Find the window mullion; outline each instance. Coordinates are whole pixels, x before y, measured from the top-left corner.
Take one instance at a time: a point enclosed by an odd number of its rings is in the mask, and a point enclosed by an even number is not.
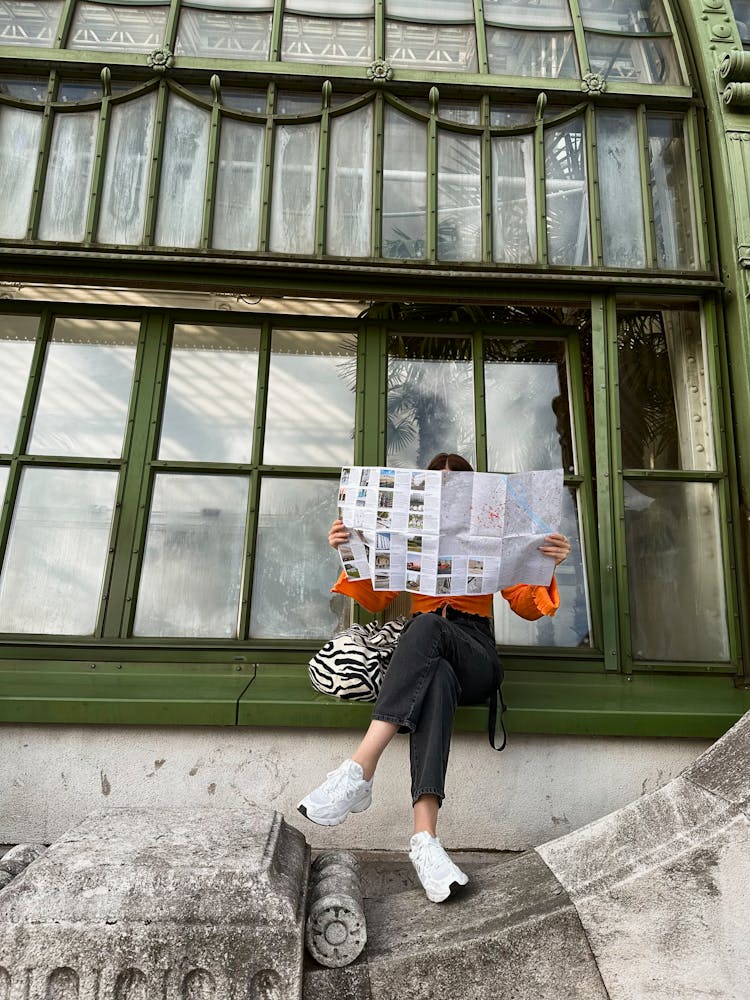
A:
[[[322,88],[322,111],[320,124],[317,175],[317,203],[315,233],[316,251],[317,255],[324,255],[326,248],[326,215],[328,184],[328,170],[330,127],[330,103],[332,91],[332,84],[327,79]]]
[[[437,258],[437,226],[438,174],[438,132],[437,121],[439,97],[438,87],[431,87],[429,94],[430,116],[428,126],[427,149],[427,204],[426,257],[429,262],[435,262]]]
[[[273,82],[268,85],[266,101],[266,119],[264,143],[264,162],[261,192],[261,208],[259,224],[259,250],[268,252],[271,218],[271,210],[272,170],[274,147],[274,109],[276,90],[276,86]]]
[[[281,59],[282,34],[283,26],[283,0],[275,0],[274,5],[270,50],[270,61],[278,61]]]
[[[374,120],[373,153],[374,167],[372,217],[372,249],[373,257],[382,257],[382,215],[384,158],[384,99],[382,93],[377,93],[374,105]]]
[[[545,94],[541,93],[537,101],[536,110],[534,144],[535,142],[535,178],[536,200],[537,262],[542,266],[546,266],[548,262],[546,199],[546,177],[544,131],[543,116],[547,98]]]
[[[28,228],[26,238],[35,239],[37,235],[42,205],[44,186],[49,160],[54,120],[54,116],[51,104],[56,95],[58,80],[58,73],[54,69],[50,74],[42,120],[39,148]]]
[[[578,0],[569,0],[573,24],[573,28],[577,49],[581,76],[582,78],[591,72],[586,43],[584,26]]]
[[[171,52],[175,51],[177,34],[179,22],[180,6],[181,0],[171,0],[163,37],[163,47],[168,48]]]
[[[481,75],[489,73],[488,58],[486,39],[486,30],[484,21],[483,0],[473,0],[474,4],[476,40],[477,41],[478,71]]]
[[[477,471],[483,472],[487,471],[487,441],[484,369],[483,336],[481,332],[473,332],[472,339],[473,382]]]
[[[375,18],[374,43],[374,52],[376,61],[385,59],[385,7],[384,0],[375,0],[375,7],[374,14]]]
[[[708,268],[709,250],[708,220],[705,208],[707,201],[701,166],[701,153],[696,110],[694,106],[689,109],[685,120],[686,128],[686,150],[690,167],[690,174],[693,192],[693,209],[695,214],[697,251],[697,262],[702,269]]]
[[[656,267],[656,241],[655,220],[651,184],[647,119],[645,105],[639,105],[637,112],[638,151],[639,155],[642,199],[643,208],[646,257],[646,267],[651,268]]]
[[[263,457],[265,418],[267,404],[271,349],[271,325],[270,320],[264,320],[262,325],[258,365],[258,376],[255,415],[255,421],[251,461],[253,466],[262,465]]]
[[[102,99],[97,134],[86,227],[85,241],[88,245],[95,241],[101,204],[101,191],[103,180],[107,145],[110,121],[111,75],[110,69],[106,67],[101,71],[102,89]]]
[[[481,138],[480,157],[482,214],[481,244],[482,260],[486,263],[492,263],[493,257],[493,210],[492,187],[492,149],[490,132],[491,108],[489,95],[485,94],[480,101],[480,119],[483,130]]]
[[[249,491],[244,537],[245,555],[240,584],[240,599],[238,611],[237,636],[241,641],[247,638],[249,628],[256,549],[260,500],[260,493],[261,477],[257,468],[251,472],[248,485]]]
[[[153,146],[149,180],[148,197],[144,234],[144,244],[151,247],[154,243],[154,236],[156,224],[159,191],[164,148],[169,89],[166,81],[160,81],[158,92],[154,126]]]
[[[602,252],[602,238],[600,194],[598,171],[596,121],[595,109],[591,103],[585,109],[585,144],[587,164],[586,172],[588,189],[589,203],[591,242],[591,261],[594,266],[601,267],[603,259]]]
[[[77,0],[64,0],[64,5],[62,14],[59,22],[56,36],[53,44],[53,48],[58,49],[63,48],[68,36],[75,11]]]
[[[221,133],[221,123],[220,102],[221,98],[220,79],[217,75],[213,75],[210,81],[213,97],[207,163],[201,241],[201,248],[209,248],[212,242],[213,220],[215,203]]]

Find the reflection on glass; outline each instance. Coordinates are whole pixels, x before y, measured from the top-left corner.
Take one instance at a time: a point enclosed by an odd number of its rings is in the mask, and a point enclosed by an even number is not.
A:
[[[590,28],[628,33],[669,32],[669,27],[661,0],[579,0],[584,26]]]
[[[624,483],[624,499],[632,650],[635,660],[720,661],[729,659],[726,600],[724,587],[718,501],[715,485],[706,483],[658,483],[639,481]]]
[[[702,470],[716,469],[706,358],[699,312],[695,310],[623,310],[618,313],[618,344],[622,453],[624,468]]]
[[[42,124],[42,115],[36,113],[2,105],[0,109],[0,204],[2,208],[0,215],[0,237],[11,238],[25,238],[27,230],[35,177],[33,166],[37,156]]]
[[[363,257],[371,255],[372,164],[373,158],[373,105],[358,110],[332,119],[330,127],[329,179],[326,244],[327,252],[341,256]]]
[[[481,158],[479,137],[458,134],[440,129],[438,133],[438,258],[442,260],[480,260],[482,251],[481,244]]]
[[[222,117],[219,162],[217,176],[212,245],[220,249],[258,250],[259,242],[259,228],[264,146],[264,130],[263,126]]]
[[[318,63],[368,65],[374,59],[374,20],[363,20],[303,17],[287,13],[284,19],[282,45],[282,60]]]
[[[246,477],[206,475],[160,475],[156,476],[150,513],[133,632],[137,636],[177,636],[195,638],[237,638],[237,631],[249,482]]]
[[[85,238],[91,175],[93,164],[99,115],[96,111],[71,113],[57,113],[54,118],[51,150],[46,174],[39,228],[39,238],[44,240],[81,241]]]
[[[51,47],[55,40],[58,24],[64,5],[63,0],[5,0],[0,6],[0,45],[18,45],[42,47]]]
[[[0,453],[11,453],[14,448],[21,409],[26,391],[29,372],[33,354],[39,318],[35,316],[0,315]]]
[[[560,531],[567,536],[571,544],[571,552],[567,560],[554,571],[560,593],[560,606],[554,617],[544,617],[535,621],[528,621],[517,616],[499,594],[495,597],[494,603],[496,640],[499,645],[513,645],[587,648],[593,646],[587,582],[583,558],[578,495],[574,488],[563,489],[562,517]]]
[[[496,25],[517,25],[531,28],[542,27],[565,27],[571,25],[571,16],[567,0],[539,0],[531,4],[526,0],[484,0],[483,6],[486,23]]]
[[[493,259],[500,262],[514,263],[533,262],[537,261],[536,200],[534,165],[534,142],[532,134],[521,136],[493,137],[492,144]]]
[[[565,347],[562,341],[514,341],[491,338],[485,341],[485,397],[487,432],[488,471],[519,472],[563,467],[568,472],[574,472],[574,453],[567,385]]]
[[[252,638],[282,638],[327,639],[338,629],[348,625],[348,600],[341,595],[332,595],[329,590],[339,571],[338,556],[327,544],[327,533],[334,515],[338,482],[317,479],[305,480],[265,478],[261,485],[258,527],[249,631]]]
[[[490,113],[490,126],[504,127],[506,128],[534,123],[535,117],[535,109],[533,106],[513,105],[504,105],[500,106],[492,106]],[[549,113],[549,105],[547,107]]]
[[[547,227],[548,252],[550,263],[564,265],[584,265],[590,263],[588,195],[586,174],[584,122],[582,118],[576,118],[561,125],[546,129],[544,138],[546,183]]]
[[[685,125],[683,117],[648,115],[649,147],[657,258],[658,267],[671,269],[698,267],[692,187],[685,137]]]
[[[244,13],[240,11],[192,8],[182,5],[175,51],[177,55],[223,58],[240,58],[259,61],[269,60],[272,20],[272,12]],[[225,8],[231,8],[233,4],[227,3]]]
[[[150,53],[162,45],[169,6],[153,6],[142,1],[140,6],[127,5],[119,6],[108,3],[77,3],[66,47],[78,50],[120,51]]]
[[[593,34],[587,33],[586,44],[592,71],[611,81],[640,82],[667,85],[684,83],[673,41],[668,38],[639,38]]]
[[[156,91],[141,97],[112,107],[107,144],[107,151],[98,230],[98,240],[105,243],[135,245],[142,242],[145,222],[151,150],[156,104]]]
[[[444,452],[462,454],[473,465],[475,461],[475,442],[473,368],[470,340],[464,338],[391,336],[388,345],[387,408],[386,444],[388,464],[400,467],[424,468],[437,453]]]
[[[115,459],[121,455],[130,397],[139,329],[139,323],[116,320],[94,320],[57,318],[47,350],[41,385],[36,405],[29,446],[29,454],[66,455]]]
[[[548,78],[577,77],[579,72],[573,32],[542,31],[536,32],[491,27],[486,28],[489,72],[496,75],[531,76]]]
[[[478,125],[480,122],[480,107],[475,103],[445,100],[440,100],[438,115],[440,119],[455,122],[472,125]]]
[[[476,35],[472,17],[472,24],[420,24],[395,21],[386,21],[386,58],[393,66],[411,69],[476,73],[478,69]],[[432,4],[432,12],[438,11],[444,4]]]
[[[249,463],[251,459],[260,334],[259,330],[235,327],[177,325],[174,331],[158,458],[182,461]]]
[[[745,49],[750,43],[750,0],[730,0],[732,10],[734,15],[741,40]]]
[[[169,99],[162,165],[156,228],[156,243],[161,246],[195,247],[200,246],[208,151],[208,140],[211,116],[209,111],[198,107],[171,92]]]
[[[396,111],[392,106],[386,106],[384,148],[382,241],[382,256],[397,258],[423,258],[426,254],[427,156],[427,125]]]
[[[277,331],[273,332],[269,377],[263,462],[267,465],[340,466],[352,462],[353,454],[356,369],[356,338],[352,335],[303,331]]]
[[[46,100],[49,81],[48,76],[32,76],[16,77],[4,76],[0,83],[0,93],[19,98],[23,100],[42,103]]]
[[[274,165],[272,181],[272,208],[270,234],[270,250],[282,253],[313,253],[315,249],[316,198],[318,166],[319,122],[295,125],[277,124],[274,135]]]
[[[95,631],[108,552],[117,483],[117,472],[106,470],[27,468],[22,473],[0,583],[0,632],[89,635]]]
[[[597,150],[603,256],[604,265],[620,267],[645,267],[646,259],[636,116],[635,112],[598,112],[596,116]]]

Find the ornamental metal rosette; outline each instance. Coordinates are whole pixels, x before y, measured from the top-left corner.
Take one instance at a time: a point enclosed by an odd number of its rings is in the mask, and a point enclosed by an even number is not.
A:
[[[147,62],[149,67],[158,73],[164,73],[174,65],[174,56],[168,45],[155,50],[148,55]]]
[[[606,82],[603,76],[597,73],[586,73],[582,79],[580,87],[583,92],[590,94],[594,96],[604,93],[606,89]]]
[[[383,83],[391,80],[394,75],[393,67],[384,59],[376,59],[368,66],[366,72],[369,79],[376,83]]]

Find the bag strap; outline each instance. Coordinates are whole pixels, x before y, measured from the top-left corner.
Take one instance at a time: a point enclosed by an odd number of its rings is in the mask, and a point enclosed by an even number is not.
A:
[[[488,725],[488,736],[491,747],[499,752],[505,748],[507,743],[507,734],[504,723],[503,715],[507,708],[502,695],[500,670],[498,666],[495,669],[495,680],[490,698]],[[503,736],[502,744],[498,747],[495,742],[497,725],[497,721],[498,697],[501,706],[500,717],[500,724]]]

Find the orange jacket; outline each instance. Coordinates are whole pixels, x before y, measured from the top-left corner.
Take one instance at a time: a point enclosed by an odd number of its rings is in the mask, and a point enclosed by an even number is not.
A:
[[[535,585],[519,584],[503,589],[501,593],[516,614],[528,620],[535,620],[546,615],[553,616],[560,604],[558,587],[553,576],[549,587]],[[412,613],[436,611],[447,605],[459,611],[492,618],[492,595],[437,597],[415,593],[410,595]],[[397,596],[399,592],[375,591],[370,579],[348,580],[343,570],[331,591],[351,597],[367,610],[374,613],[381,611]]]

